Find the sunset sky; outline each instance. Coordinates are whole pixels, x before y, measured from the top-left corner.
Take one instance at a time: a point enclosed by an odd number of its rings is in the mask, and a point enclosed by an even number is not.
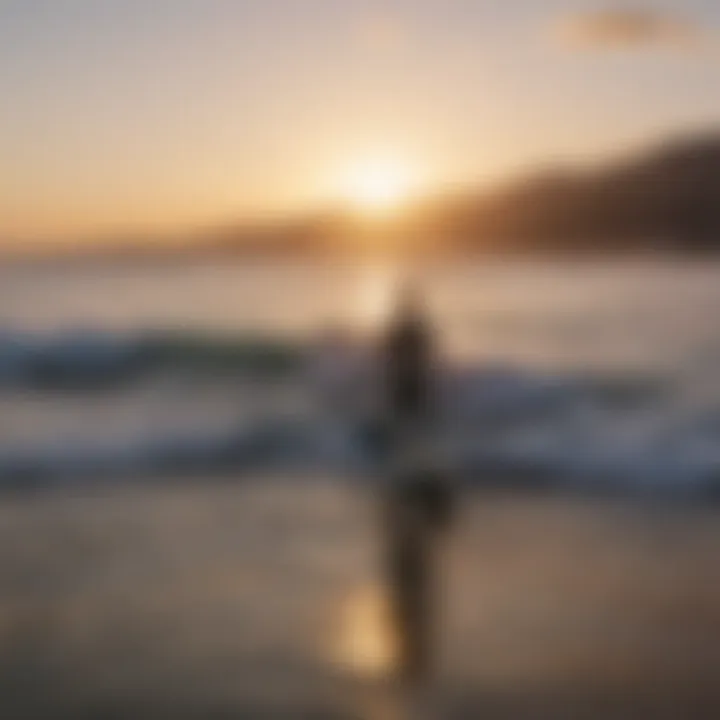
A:
[[[676,132],[720,125],[720,4],[715,0],[648,0],[644,3],[538,0],[39,0],[0,0],[0,238],[7,242],[96,237],[106,233],[180,229],[208,223],[307,210],[338,201],[353,173],[370,159],[397,164],[410,174],[417,192],[454,184],[490,182],[555,159],[592,160]]]

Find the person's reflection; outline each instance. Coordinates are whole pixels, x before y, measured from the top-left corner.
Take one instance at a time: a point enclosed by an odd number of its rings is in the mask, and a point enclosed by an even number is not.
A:
[[[450,488],[441,471],[425,461],[396,468],[384,498],[382,523],[384,536],[383,567],[387,585],[390,620],[396,644],[395,671],[401,679],[415,683],[427,680],[432,672],[436,656],[436,638],[438,610],[437,566],[442,536],[449,527],[452,513]]]

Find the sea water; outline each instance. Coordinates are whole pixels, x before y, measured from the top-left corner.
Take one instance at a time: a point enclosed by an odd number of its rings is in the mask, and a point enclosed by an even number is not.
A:
[[[334,424],[317,411],[318,394],[310,367],[322,348],[323,333],[338,329],[353,336],[363,363],[390,307],[393,284],[404,271],[387,263],[280,263],[179,259],[148,261],[64,261],[10,265],[0,269],[0,481],[41,483],[51,479],[162,473],[188,467],[249,472],[279,464],[290,473],[329,463],[323,439]],[[474,483],[490,476],[558,484],[594,492],[611,491],[713,494],[720,478],[720,332],[715,309],[720,306],[720,264],[668,261],[475,261],[440,264],[413,270],[423,289],[443,360],[439,371],[447,449],[460,472]],[[345,443],[345,460],[357,464],[358,447]]]

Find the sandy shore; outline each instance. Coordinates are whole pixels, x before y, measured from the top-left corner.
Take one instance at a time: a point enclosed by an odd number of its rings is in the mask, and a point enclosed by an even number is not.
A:
[[[390,658],[372,606],[378,587],[372,498],[362,491],[334,481],[292,479],[240,484],[205,483],[108,489],[73,494],[49,492],[26,497],[3,497],[0,509],[0,716],[14,718],[378,718],[404,716],[385,703],[382,677]],[[720,515],[713,510],[657,508],[564,499],[467,495],[443,564],[445,607],[439,677],[422,714],[445,718],[715,718],[720,716]]]

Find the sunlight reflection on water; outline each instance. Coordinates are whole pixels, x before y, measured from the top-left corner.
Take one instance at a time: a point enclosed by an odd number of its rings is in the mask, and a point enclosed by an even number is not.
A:
[[[392,625],[386,592],[380,584],[362,586],[352,593],[341,606],[340,621],[334,639],[335,645],[332,649],[333,662],[342,670],[361,682],[364,689],[356,706],[364,720],[418,720],[432,716],[432,703],[428,703],[428,697],[417,688],[410,688],[394,681],[394,674],[397,667],[399,650],[397,635]]]
[[[380,586],[367,586],[359,589],[347,599],[341,608],[339,630],[333,656],[336,663],[341,667],[364,679],[377,679],[387,677],[395,666],[397,655],[397,644],[390,620],[386,598]]]

